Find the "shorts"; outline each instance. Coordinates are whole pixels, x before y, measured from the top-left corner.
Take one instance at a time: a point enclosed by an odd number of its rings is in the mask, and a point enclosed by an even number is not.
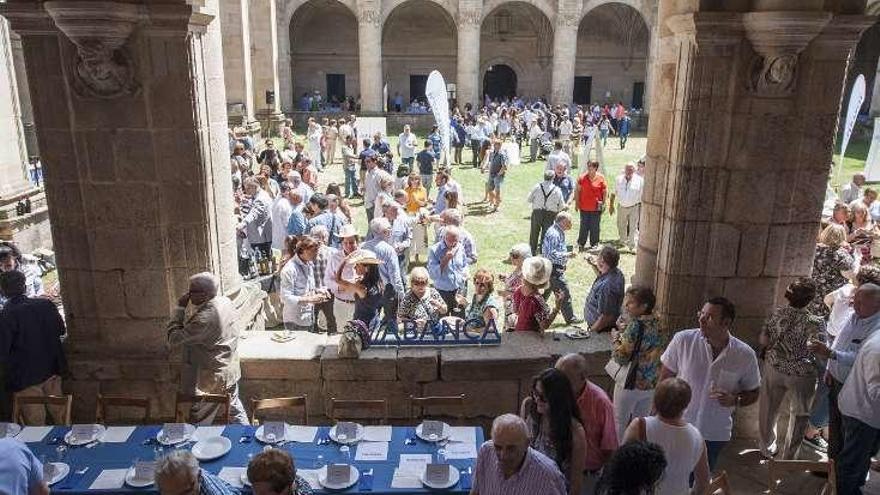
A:
[[[504,180],[504,176],[497,175],[495,176],[490,176],[486,183],[486,187],[487,191],[491,192],[496,190],[500,192],[501,186]]]

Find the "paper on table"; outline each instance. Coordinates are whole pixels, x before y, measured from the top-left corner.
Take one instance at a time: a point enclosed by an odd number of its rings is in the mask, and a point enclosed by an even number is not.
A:
[[[40,442],[44,439],[53,428],[53,426],[25,426],[16,438],[16,440],[27,443]]]
[[[130,436],[135,430],[135,426],[116,427],[112,426],[106,428],[106,431],[102,439],[102,442],[107,443],[123,443],[127,442]]]
[[[200,426],[197,427],[192,439],[197,442],[210,438],[222,436],[226,426]]]
[[[363,440],[374,442],[390,442],[392,437],[392,426],[366,426]]]
[[[299,469],[299,467],[296,471],[297,475],[301,476],[304,480],[308,482],[312,489],[316,490],[320,489],[319,476],[321,469]]]
[[[388,456],[389,444],[388,442],[360,442],[357,446],[355,458],[356,461],[386,461]]]
[[[128,469],[122,468],[124,469],[109,469],[102,471],[94,481],[89,488],[90,490],[107,489],[118,489],[123,487]]]
[[[473,443],[449,443],[446,447],[446,459],[473,459],[477,457],[476,445]]]
[[[402,473],[408,473],[419,477],[426,467],[432,460],[432,454],[401,454],[399,466],[396,470]]]
[[[392,488],[405,489],[417,489],[422,487],[422,485],[419,474],[414,473],[407,471],[401,471],[401,469],[396,469],[393,475],[391,486]]]
[[[476,444],[476,431],[475,427],[469,426],[463,427],[451,427],[449,441],[452,442],[462,442]]]
[[[241,480],[242,474],[246,473],[247,469],[246,467],[223,467],[218,474],[219,477],[231,485],[237,488],[243,488],[243,484]],[[302,470],[297,469],[298,475]]]
[[[285,440],[300,443],[310,443],[314,442],[318,431],[318,427],[294,425],[288,425],[285,431]]]

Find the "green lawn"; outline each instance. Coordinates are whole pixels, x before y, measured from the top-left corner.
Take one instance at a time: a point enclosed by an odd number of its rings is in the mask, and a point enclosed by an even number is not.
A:
[[[839,162],[840,140],[835,141],[835,151],[833,157],[835,167],[831,175],[832,185],[837,189],[842,185],[848,183],[854,173],[863,171],[868,154],[871,141],[870,135],[865,136],[853,136],[846,150],[846,155],[841,172],[838,178],[837,169]]]

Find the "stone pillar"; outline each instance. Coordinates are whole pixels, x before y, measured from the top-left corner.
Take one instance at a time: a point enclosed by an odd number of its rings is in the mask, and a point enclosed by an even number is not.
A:
[[[223,52],[223,67],[229,120],[231,125],[251,128],[255,122],[254,90],[251,57],[251,48],[249,13],[249,0],[220,0],[220,15],[223,28],[222,38]]]
[[[10,36],[17,88],[17,93],[27,153],[28,157],[35,156],[39,156],[39,151],[30,96],[30,91],[24,64],[24,60],[23,49],[20,36],[16,33],[10,32]]]
[[[296,111],[296,96],[293,92],[293,76],[291,47],[290,26],[292,21],[292,17],[295,9],[288,4],[281,4],[276,14],[276,21],[278,56],[278,64],[277,69],[279,77],[280,93],[280,108],[283,113],[291,113]]]
[[[815,3],[798,12],[694,12],[673,1],[660,0],[661,38],[655,65],[653,100],[649,129],[647,174],[635,282],[653,286],[658,296],[657,308],[673,330],[695,326],[695,313],[708,296],[723,295],[737,305],[736,333],[753,342],[760,325],[793,278],[810,274],[820,214],[826,188],[848,57],[871,18],[824,11]]]
[[[650,110],[655,64],[655,59],[658,48],[660,30],[656,20],[656,13],[648,24],[649,36],[649,41],[647,62],[645,82],[645,89],[643,97],[643,110],[645,115],[650,114]]]
[[[84,419],[92,417],[96,393],[122,393],[156,398],[153,408],[159,418],[170,416],[178,378],[165,350],[165,325],[175,300],[187,289],[189,275],[208,270],[220,276],[225,292],[237,288],[238,281],[231,183],[229,175],[226,102],[222,68],[222,48],[216,0],[205,0],[200,7],[181,1],[144,5],[119,2],[13,2],[0,5],[0,11],[22,38],[40,147],[46,168],[46,187],[69,336],[66,347],[73,379],[65,381],[66,390],[76,395],[75,416]]]
[[[459,107],[463,109],[465,104],[470,103],[475,109],[479,107],[480,101],[480,44],[482,13],[482,8],[479,3],[473,4],[462,1],[459,8],[459,18],[457,26],[457,62],[456,99]]]
[[[578,11],[576,7],[567,8],[562,0],[559,3],[559,10],[557,14],[554,32],[554,45],[552,67],[552,78],[551,103],[556,104],[569,105],[573,100],[573,95],[576,57],[577,53],[577,39],[579,23]]]
[[[28,160],[20,109],[9,26],[6,20],[0,19],[0,127],[0,149],[5,150],[0,159],[0,187],[0,203],[5,198],[16,195],[29,188],[28,171]]]
[[[875,74],[872,93],[870,108],[870,117],[880,117],[880,60],[878,60],[877,68]]]
[[[384,108],[383,95],[383,80],[381,47],[382,35],[381,6],[377,0],[358,0],[357,4],[358,12],[359,78],[362,113],[382,113]]]
[[[284,117],[280,112],[280,89],[278,73],[278,58],[276,4],[276,0],[244,0],[250,2],[248,8],[250,24],[249,29],[251,42],[250,47],[253,89],[253,98],[256,116],[268,133],[276,132],[279,124]],[[267,91],[271,91],[275,100],[271,103],[267,103]]]

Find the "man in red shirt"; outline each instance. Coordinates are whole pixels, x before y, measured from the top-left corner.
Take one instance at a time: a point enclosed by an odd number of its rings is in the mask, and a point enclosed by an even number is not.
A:
[[[595,248],[599,242],[600,222],[605,200],[607,185],[604,177],[598,173],[599,163],[591,160],[587,165],[587,171],[578,178],[575,193],[576,203],[580,213],[580,225],[577,243],[581,251],[585,250],[585,245],[589,240],[589,248]]]

